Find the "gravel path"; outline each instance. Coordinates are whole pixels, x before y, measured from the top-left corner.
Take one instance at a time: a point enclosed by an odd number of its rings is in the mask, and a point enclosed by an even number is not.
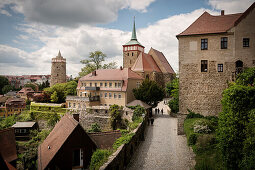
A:
[[[186,170],[191,168],[194,163],[194,154],[191,149],[187,146],[187,141],[185,136],[177,136],[177,118],[173,118],[168,115],[164,111],[164,115],[156,115],[155,117],[154,126],[147,126],[146,132],[145,141],[141,142],[139,147],[134,154],[127,168],[129,170]],[[161,103],[159,105],[160,110],[163,107],[165,109],[166,106]]]

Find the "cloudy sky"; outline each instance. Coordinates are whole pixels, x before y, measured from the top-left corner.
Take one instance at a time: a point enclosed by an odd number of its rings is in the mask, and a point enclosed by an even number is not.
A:
[[[178,71],[178,41],[175,36],[183,31],[205,11],[217,16],[223,8],[226,14],[244,12],[255,0],[69,0],[0,0],[0,75],[48,74],[50,74],[51,59],[57,55],[59,49],[67,61],[67,74],[77,76],[82,67],[80,60],[87,58],[89,53],[96,50],[104,52],[107,56],[107,62],[114,61],[120,66],[122,63],[122,45],[130,40],[133,20],[134,15],[136,19],[137,36],[140,43],[145,46],[145,52],[148,52],[151,47],[163,52],[175,71]]]

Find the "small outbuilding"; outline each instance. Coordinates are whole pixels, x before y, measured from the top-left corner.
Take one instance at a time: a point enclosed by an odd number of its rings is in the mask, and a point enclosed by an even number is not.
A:
[[[126,106],[129,107],[134,106],[132,107],[139,105],[142,107],[144,107],[147,113],[148,114],[152,113],[152,106],[151,106],[140,100],[133,100],[133,101],[127,104]]]
[[[39,129],[38,128],[38,124],[35,122],[29,121],[31,122],[17,122],[11,127],[13,127],[15,131],[15,135],[17,140],[26,140],[30,138],[30,131],[33,130]]]
[[[81,126],[78,121],[76,121],[71,115],[65,114],[61,119],[54,128],[48,136],[38,148],[38,170],[49,169],[84,169],[88,168],[91,159],[92,153],[96,150],[97,146],[94,142]]]

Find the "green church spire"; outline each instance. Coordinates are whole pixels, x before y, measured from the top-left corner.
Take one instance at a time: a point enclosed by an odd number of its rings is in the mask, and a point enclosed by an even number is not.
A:
[[[131,40],[137,40],[136,34],[135,23],[135,18],[134,16],[134,21],[132,35]]]

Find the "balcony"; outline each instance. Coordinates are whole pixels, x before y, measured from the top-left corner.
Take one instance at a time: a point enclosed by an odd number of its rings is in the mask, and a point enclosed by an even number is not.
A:
[[[66,101],[72,101],[83,102],[87,102],[90,101],[88,102],[100,101],[100,96],[85,97],[73,96],[67,96],[66,99]]]
[[[99,91],[100,89],[100,87],[85,87],[85,90],[92,91]]]

